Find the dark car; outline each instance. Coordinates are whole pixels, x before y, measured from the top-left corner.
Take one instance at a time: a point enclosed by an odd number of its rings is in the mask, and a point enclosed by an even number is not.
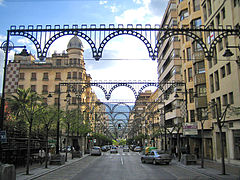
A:
[[[153,150],[147,153],[147,154],[142,156],[141,158],[141,162],[144,163],[150,163],[154,164],[154,165],[163,163],[168,164],[170,163],[172,159],[170,154],[167,153],[163,151],[159,150]]]

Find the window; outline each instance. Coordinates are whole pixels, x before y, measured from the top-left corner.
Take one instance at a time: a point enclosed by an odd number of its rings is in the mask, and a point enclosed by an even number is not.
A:
[[[224,78],[226,76],[225,71],[225,66],[224,66],[222,67],[221,68],[221,78]]]
[[[189,89],[189,102],[192,103],[194,102],[193,89]]]
[[[32,92],[36,92],[36,85],[31,85],[31,90]]]
[[[43,104],[46,105],[47,105],[47,98],[43,98]]]
[[[61,72],[56,72],[56,75],[55,80],[61,80]]]
[[[231,66],[229,62],[227,65],[226,63],[226,67],[227,75],[231,74]]]
[[[76,104],[77,100],[77,98],[76,97],[72,97],[72,104]]]
[[[68,72],[67,77],[67,79],[71,79],[71,72]]]
[[[229,95],[229,104],[234,104],[234,101],[233,92],[230,92]]]
[[[57,59],[56,61],[56,65],[59,66],[61,66],[61,59]]]
[[[36,73],[34,72],[32,73],[31,74],[31,80],[37,81],[35,80],[37,80],[36,75]]]
[[[200,10],[200,0],[193,0],[193,10],[196,11]]]
[[[192,70],[192,68],[188,68],[188,80],[189,82],[193,81]]]
[[[200,27],[202,25],[201,18],[196,18],[198,19],[194,19],[192,22],[192,26],[195,27]]]
[[[223,94],[223,106],[226,106],[228,104],[228,100],[227,95],[226,93],[224,96]]]
[[[59,102],[58,103],[58,98],[55,98],[54,101],[54,105],[57,106]]]
[[[222,39],[219,39],[219,51],[223,50],[223,43]]]
[[[216,26],[219,26],[220,24],[220,15],[219,13],[216,17]]]
[[[195,122],[195,114],[194,110],[190,110],[190,120],[191,122]]]
[[[214,87],[213,78],[213,74],[211,74],[210,77],[210,88],[212,94],[214,91]]]
[[[73,79],[77,79],[77,72],[73,72]]]
[[[188,61],[189,61],[193,60],[191,58],[191,48],[187,48],[187,57]]]
[[[208,11],[208,15],[209,17],[212,13],[212,9],[211,0],[207,0]]]
[[[196,86],[196,92],[198,96],[206,96],[207,91],[206,90],[206,84],[203,84]]]
[[[207,19],[207,14],[206,5],[204,5],[203,8],[204,21],[208,20]]]
[[[216,110],[215,103],[215,99],[212,99],[211,102],[213,104],[213,108],[211,108],[212,117],[215,118],[216,118]]]
[[[214,74],[215,82],[215,86],[217,92],[220,88],[219,85],[219,76],[218,71],[215,71]]]
[[[194,65],[195,69],[194,67],[195,71],[195,74],[205,73],[205,68],[204,61],[200,62],[199,62]]]
[[[81,79],[82,79],[82,73],[80,71],[79,74],[78,78]]]
[[[219,116],[221,113],[221,102],[220,97],[217,97],[216,100],[218,110]]]
[[[19,89],[24,89],[24,85],[19,85]]]
[[[238,6],[237,5],[237,0],[233,0],[234,4],[234,7]]]
[[[188,17],[189,16],[188,9],[185,9],[181,11],[180,16],[180,21],[181,21]]]
[[[45,72],[43,74],[43,80],[50,80],[48,78],[48,74],[49,73]]]
[[[55,92],[58,93],[60,89],[59,90],[59,85],[55,85]]]
[[[186,83],[187,81],[186,70],[184,70],[184,79]]]
[[[224,7],[221,11],[222,14],[222,18],[225,19],[225,9]]]
[[[49,93],[48,92],[48,85],[43,85],[42,93],[45,94]]]
[[[25,78],[25,73],[20,73],[20,78],[19,76],[20,80],[24,80]]]

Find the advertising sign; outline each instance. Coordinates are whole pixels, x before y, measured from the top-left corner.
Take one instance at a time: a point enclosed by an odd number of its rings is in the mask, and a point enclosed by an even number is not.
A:
[[[183,126],[183,135],[198,135],[197,127],[198,127],[196,122],[193,122],[189,123],[184,123]]]

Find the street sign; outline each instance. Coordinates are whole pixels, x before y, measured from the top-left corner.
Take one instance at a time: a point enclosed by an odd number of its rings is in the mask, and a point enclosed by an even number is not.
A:
[[[2,143],[6,143],[7,141],[6,131],[0,131],[0,137],[1,139],[0,140]]]

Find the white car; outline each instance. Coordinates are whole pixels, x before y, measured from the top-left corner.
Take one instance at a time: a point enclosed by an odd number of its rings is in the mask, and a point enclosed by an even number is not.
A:
[[[90,154],[92,155],[96,155],[101,156],[101,148],[97,146],[94,146],[91,150]]]

